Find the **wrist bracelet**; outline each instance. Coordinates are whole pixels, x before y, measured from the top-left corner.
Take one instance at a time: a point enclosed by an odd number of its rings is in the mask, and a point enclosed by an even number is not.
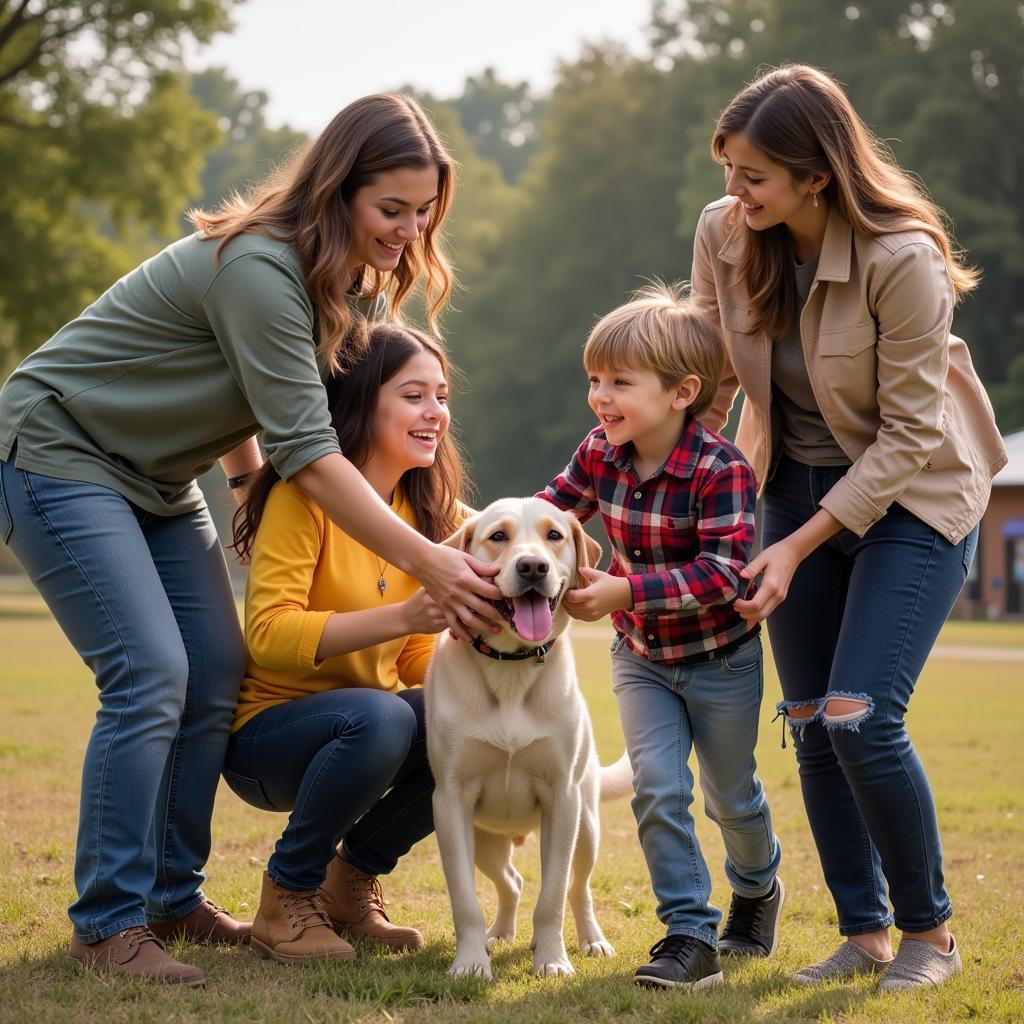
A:
[[[251,471],[239,475],[227,478],[227,485],[229,489],[235,490],[245,485],[252,475]]]

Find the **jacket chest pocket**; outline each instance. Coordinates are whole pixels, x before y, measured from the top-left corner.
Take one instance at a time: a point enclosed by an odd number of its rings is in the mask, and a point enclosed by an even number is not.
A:
[[[863,406],[865,400],[874,404],[877,390],[877,326],[873,320],[868,320],[844,329],[823,333],[807,348],[817,363],[817,378],[828,391],[830,398],[841,396],[844,400],[842,404],[857,407]],[[813,382],[815,376],[813,369],[809,368]],[[819,403],[825,397],[819,394]]]

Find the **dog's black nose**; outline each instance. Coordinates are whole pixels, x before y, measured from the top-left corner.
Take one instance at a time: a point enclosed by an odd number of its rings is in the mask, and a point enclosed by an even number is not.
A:
[[[516,565],[516,571],[521,577],[531,580],[537,580],[546,576],[549,570],[549,565],[547,561],[541,557],[537,556],[524,556],[517,560]]]

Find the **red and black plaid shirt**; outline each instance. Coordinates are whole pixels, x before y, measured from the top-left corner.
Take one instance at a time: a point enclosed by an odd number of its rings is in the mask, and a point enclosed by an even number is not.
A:
[[[653,662],[672,663],[738,640],[752,629],[733,607],[742,568],[748,563],[755,534],[756,487],[752,470],[735,447],[691,418],[666,462],[654,476],[641,482],[632,466],[632,445],[614,446],[607,441],[603,427],[595,427],[579,447],[566,469],[538,495],[586,522],[598,509],[614,549],[610,573],[630,580],[633,609],[612,612],[613,625],[635,652]]]

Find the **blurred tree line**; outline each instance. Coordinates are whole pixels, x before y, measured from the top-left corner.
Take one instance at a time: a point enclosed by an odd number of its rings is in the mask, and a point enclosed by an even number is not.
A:
[[[563,66],[551,95],[537,96],[526,83],[502,82],[490,69],[466,80],[461,96],[447,99],[421,94],[461,163],[461,186],[448,231],[461,282],[445,324],[448,343],[470,383],[454,408],[483,499],[533,491],[559,470],[591,423],[579,353],[595,319],[650,277],[687,278],[698,211],[722,192],[721,172],[708,155],[714,117],[760,65],[801,61],[824,67],[844,83],[858,111],[951,215],[957,239],[984,272],[982,286],[957,312],[955,329],[968,341],[1006,432],[1024,427],[1024,244],[1019,200],[1024,193],[1024,14],[1016,0],[856,0],[838,5],[806,0],[653,0],[650,21],[651,55],[639,59],[608,43]],[[180,63],[183,36],[205,39],[228,24],[232,0],[111,0],[71,3],[54,0],[0,0],[0,369],[36,346],[115,278],[183,229],[182,211],[191,204],[214,204],[224,193],[260,177],[304,140],[299,132],[266,125],[266,94],[244,90],[219,68],[185,77]]]

